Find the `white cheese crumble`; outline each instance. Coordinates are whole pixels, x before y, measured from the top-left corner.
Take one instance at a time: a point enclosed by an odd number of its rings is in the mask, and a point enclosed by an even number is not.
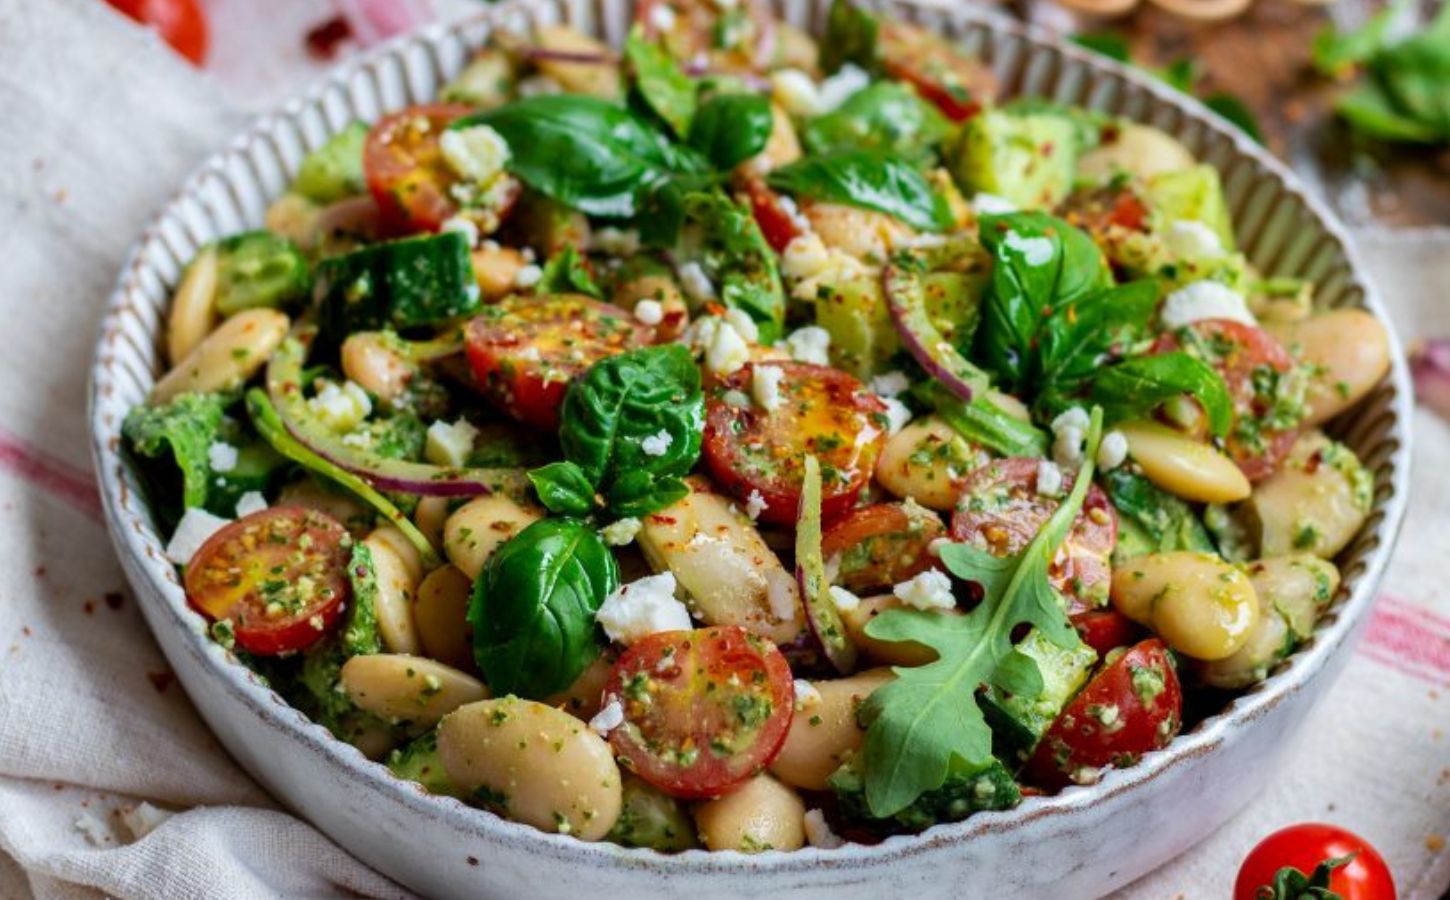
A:
[[[711,316],[700,320],[692,326],[693,339],[697,346],[703,348],[706,368],[715,375],[722,376],[731,374],[750,361],[750,350],[746,341],[728,321],[716,316]]]
[[[913,418],[913,414],[909,407],[894,397],[887,397],[882,400],[886,407],[886,412],[888,420],[888,434],[894,435],[901,431]]]
[[[618,697],[611,696],[608,702],[602,707],[598,713],[589,720],[588,727],[601,737],[607,738],[612,731],[624,723],[624,711]]]
[[[759,342],[759,329],[754,320],[743,310],[732,307],[726,309],[722,315],[725,321],[731,325],[748,342]]]
[[[773,412],[780,408],[782,401],[780,387],[786,373],[780,366],[755,364],[752,368],[752,380],[751,387],[752,397],[756,405],[768,412]]]
[[[544,95],[560,94],[564,92],[562,85],[556,80],[551,77],[543,75],[535,75],[520,80],[516,86],[516,92],[520,98],[526,98]]]
[[[828,352],[830,344],[830,333],[820,326],[811,325],[797,329],[787,336],[784,342],[788,351],[793,359],[800,362],[822,365],[830,365]]]
[[[1040,460],[1038,464],[1036,482],[1036,491],[1040,496],[1051,497],[1057,497],[1062,493],[1064,480],[1061,468],[1055,463],[1049,460]]]
[[[859,607],[861,601],[859,597],[848,589],[838,585],[832,585],[829,590],[831,598],[838,611],[843,612],[853,611]]]
[[[1205,224],[1191,220],[1176,220],[1169,225],[1164,237],[1167,248],[1176,258],[1194,260],[1215,258],[1223,255],[1224,247],[1217,233]]]
[[[464,418],[452,423],[437,420],[427,428],[424,455],[426,460],[436,465],[457,468],[464,466],[473,450],[479,430]]]
[[[661,32],[669,32],[674,29],[677,19],[676,13],[672,7],[664,3],[658,3],[651,8],[648,19],[650,26]]]
[[[791,296],[804,300],[815,300],[821,285],[837,285],[862,277],[870,277],[873,270],[857,258],[837,248],[828,248],[817,233],[807,233],[794,238],[787,246],[781,256],[780,268],[782,276],[793,284]]]
[[[667,452],[673,441],[672,435],[664,428],[655,434],[647,436],[640,441],[640,446],[643,453],[649,456],[657,457],[662,456]]]
[[[659,301],[651,299],[642,299],[635,304],[633,314],[637,321],[648,326],[657,326],[663,321],[663,306]]]
[[[1073,407],[1058,415],[1051,423],[1050,429],[1054,435],[1053,458],[1060,465],[1074,467],[1079,466],[1083,459],[1082,448],[1091,421],[1088,415],[1081,407]]]
[[[655,633],[666,631],[688,630],[693,627],[688,610],[675,596],[676,584],[674,574],[666,573],[644,577],[619,587],[608,595],[596,614],[596,620],[611,641],[629,644]]]
[[[775,71],[770,76],[771,92],[772,100],[793,117],[809,117],[818,115],[824,112],[822,95],[815,82],[808,73],[798,69],[788,68]]]
[[[692,261],[677,266],[677,273],[681,288],[689,299],[697,303],[704,303],[716,298],[715,287],[699,262]]]
[[[529,264],[519,268],[515,274],[514,281],[514,286],[523,289],[531,288],[540,282],[543,276],[543,269],[536,264]]]
[[[758,519],[762,512],[768,508],[768,504],[758,489],[753,489],[747,498],[745,510],[750,519],[754,520]]]
[[[870,84],[870,75],[862,68],[852,63],[846,63],[834,74],[822,81],[819,87],[818,94],[822,110],[828,112],[836,109],[852,96]]]
[[[210,469],[216,473],[225,473],[234,470],[238,462],[239,456],[237,448],[227,443],[218,441],[211,444],[208,449],[208,461]]]
[[[820,809],[813,809],[806,812],[803,818],[803,827],[807,841],[813,847],[826,850],[837,849],[845,845],[845,840],[833,832]]]
[[[928,569],[909,580],[893,586],[893,594],[905,604],[914,608],[923,610],[942,609],[951,609],[955,607],[955,598],[952,592],[950,579],[943,573],[935,569]]]
[[[230,524],[231,520],[216,516],[199,507],[189,507],[185,511],[165,550],[166,559],[180,565],[187,565],[205,542],[220,529]]]
[[[255,491],[250,491],[242,494],[236,502],[235,513],[237,518],[243,518],[254,513],[259,512],[267,508],[268,504],[262,493]]]
[[[1002,215],[1017,212],[1019,208],[1014,202],[1002,197],[984,192],[976,194],[970,202],[977,215]]]
[[[1054,252],[1053,242],[1047,237],[1026,237],[1013,230],[1009,230],[1003,242],[1005,246],[1018,252],[1022,257],[1025,264],[1030,267],[1036,267],[1045,265],[1052,260]]]
[[[133,841],[140,840],[148,835],[174,814],[170,811],[161,809],[144,801],[133,807],[124,807],[117,812],[121,822],[130,833]]]
[[[477,225],[471,218],[455,215],[445,220],[440,227],[440,232],[456,232],[462,235],[470,248],[478,247],[481,234]]]
[[[345,433],[356,428],[372,412],[372,403],[366,391],[355,382],[347,381],[341,384],[330,381],[325,383],[316,395],[307,401],[311,415],[334,432]]]
[[[795,700],[794,705],[795,709],[799,711],[821,702],[822,696],[817,688],[809,681],[805,679],[794,679],[793,690]]]
[[[896,370],[892,370],[873,377],[870,383],[871,390],[882,398],[896,397],[908,390],[910,386],[910,381],[904,373]]]
[[[1110,431],[1103,438],[1100,444],[1097,456],[1097,464],[1102,470],[1107,471],[1117,468],[1126,460],[1128,449],[1128,444],[1124,435],[1118,431]]]
[[[1248,309],[1245,299],[1241,294],[1215,281],[1202,280],[1187,285],[1171,293],[1164,301],[1160,314],[1164,328],[1175,329],[1204,319],[1229,319],[1253,326],[1257,322]]]
[[[627,545],[634,541],[642,526],[642,522],[637,518],[630,517],[620,519],[600,529],[599,533],[606,544],[618,547]]]
[[[480,185],[488,184],[503,172],[510,158],[510,149],[504,138],[490,126],[480,124],[463,128],[445,130],[439,139],[439,148],[447,164],[460,177]]]

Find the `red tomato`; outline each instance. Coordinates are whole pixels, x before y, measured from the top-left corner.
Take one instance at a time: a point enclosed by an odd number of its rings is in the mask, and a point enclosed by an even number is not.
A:
[[[213,621],[231,619],[237,647],[257,655],[274,655],[304,649],[320,640],[340,617],[350,589],[346,570],[353,540],[344,527],[326,513],[296,506],[278,506],[259,511],[224,527],[204,543],[185,570],[185,588],[190,605]]]
[[[442,155],[439,139],[448,124],[473,110],[461,104],[431,104],[411,107],[388,115],[379,120],[370,131],[364,148],[364,170],[368,186],[382,212],[384,222],[396,232],[434,231],[457,211],[458,206],[449,191],[459,180]]]
[[[531,298],[513,298],[488,307],[467,326],[467,351],[472,369],[484,393],[499,407],[518,420],[552,432],[559,426],[559,409],[569,383],[600,359],[652,343],[652,332],[624,310],[583,295],[565,294]]]
[[[996,82],[991,70],[936,34],[906,23],[882,19],[880,23],[879,44],[883,67],[889,76],[911,83],[922,97],[936,105],[949,118],[959,123],[981,111],[983,101],[991,99],[996,92]]]
[[[1227,452],[1250,481],[1259,481],[1273,473],[1288,454],[1297,434],[1297,411],[1276,409],[1276,395],[1282,384],[1282,377],[1292,369],[1294,362],[1287,350],[1273,337],[1258,327],[1227,319],[1211,319],[1199,321],[1160,336],[1153,346],[1154,353],[1182,349],[1214,367],[1222,376],[1233,399],[1235,419],[1225,443]]]
[[[1354,854],[1354,859],[1347,864],[1334,868],[1330,875],[1329,889],[1343,900],[1395,900],[1397,894],[1391,873],[1383,858],[1370,844],[1351,832],[1333,825],[1314,823],[1303,823],[1284,828],[1266,837],[1250,851],[1238,873],[1234,890],[1234,900],[1258,900],[1261,889],[1272,888],[1277,870],[1288,867],[1296,868],[1308,878],[1320,863]]]
[[[1117,187],[1106,187],[1075,192],[1065,202],[1062,216],[1066,221],[1089,232],[1100,245],[1112,243],[1108,231],[1112,228],[1119,228],[1131,231],[1145,231],[1149,212],[1148,207],[1129,186]]]
[[[1115,648],[1131,645],[1143,631],[1140,627],[1116,610],[1110,608],[1092,610],[1078,613],[1071,616],[1071,621],[1085,644],[1093,648],[1102,657]]]
[[[721,381],[708,399],[703,448],[705,462],[715,480],[745,502],[757,490],[766,504],[760,518],[777,525],[794,526],[797,516],[806,454],[819,458],[823,475],[822,520],[828,523],[848,511],[869,479],[887,434],[885,405],[852,376],[830,367],[805,363],[772,361],[749,363]],[[754,403],[734,404],[725,398],[733,391],[750,397],[754,370],[766,366],[782,368],[779,407],[769,412]]]
[[[765,239],[777,253],[782,253],[792,240],[804,233],[798,216],[792,215],[784,203],[784,198],[768,186],[760,177],[753,175],[743,180],[743,188],[749,200],[754,218]]]
[[[1029,543],[1061,503],[1059,498],[1040,495],[1036,487],[1040,460],[1029,458],[1008,458],[993,461],[973,471],[965,480],[952,522],[952,539],[978,544],[1000,557],[1020,551]],[[1090,487],[1081,510],[1049,569],[1050,582],[1069,600],[1069,613],[1075,613],[1101,606],[1106,600],[1111,574],[1109,559],[1117,540],[1117,514],[1103,491],[1095,485]],[[1071,491],[1072,478],[1064,471],[1060,497]]]
[[[835,583],[857,593],[874,588],[888,587],[903,582],[936,565],[936,560],[928,550],[932,541],[945,536],[945,528],[934,512],[914,504],[882,503],[853,510],[823,533],[822,552],[827,561],[836,560]]]
[[[1177,733],[1181,723],[1182,696],[1179,682],[1165,644],[1155,637],[1135,645],[1107,663],[1051,725],[1026,767],[1030,781],[1052,790],[1074,782],[1090,784],[1104,767],[1133,765],[1144,752],[1164,747]]]
[[[106,0],[110,5],[135,21],[155,30],[174,50],[198,66],[204,63],[208,47],[208,31],[205,16],[196,0]]]
[[[655,633],[634,644],[617,660],[605,689],[606,704],[617,697],[624,709],[624,722],[609,735],[620,764],[659,789],[676,797],[699,798],[718,796],[763,770],[777,754],[789,730],[794,708],[793,677],[787,661],[773,642],[736,625],[703,629]]]

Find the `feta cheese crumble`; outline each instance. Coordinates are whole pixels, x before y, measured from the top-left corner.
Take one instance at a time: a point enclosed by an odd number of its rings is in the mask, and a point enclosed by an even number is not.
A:
[[[820,809],[813,809],[806,812],[803,818],[803,826],[806,839],[811,846],[820,849],[837,849],[845,845],[845,840],[833,832]]]
[[[677,266],[677,273],[681,288],[688,298],[697,303],[704,303],[716,298],[716,292],[715,287],[699,262],[692,261]]]
[[[956,603],[948,576],[935,569],[929,569],[904,582],[893,586],[893,594],[905,604],[916,609],[926,610],[955,608]]]
[[[1118,431],[1111,431],[1102,438],[1097,456],[1097,464],[1102,470],[1107,471],[1117,468],[1126,460],[1128,449],[1128,444],[1124,435]]]
[[[688,630],[693,627],[688,610],[675,596],[676,584],[674,574],[668,573],[647,576],[621,586],[608,595],[596,614],[596,621],[603,629],[611,641],[628,644],[661,631]]]
[[[1257,324],[1249,310],[1245,298],[1237,292],[1218,282],[1202,280],[1187,285],[1169,294],[1164,301],[1160,314],[1164,328],[1174,329],[1205,319],[1229,319],[1251,325]]]
[[[830,334],[823,327],[812,325],[799,328],[788,335],[784,342],[792,358],[796,361],[821,365],[830,365],[828,352],[830,341]]]
[[[606,544],[618,547],[625,546],[634,541],[642,526],[640,519],[632,517],[620,519],[600,529],[599,533]]]
[[[757,364],[752,369],[752,397],[756,405],[768,412],[773,412],[780,408],[782,402],[780,386],[786,374],[784,369],[779,366]]]
[[[861,601],[859,597],[849,590],[839,585],[832,585],[829,590],[831,598],[838,611],[843,612],[853,611],[859,607]]]
[[[1079,466],[1083,458],[1083,446],[1090,423],[1089,415],[1081,407],[1073,407],[1058,415],[1050,424],[1050,429],[1054,435],[1053,458],[1059,465],[1073,467]]]
[[[536,264],[529,264],[519,268],[515,274],[514,281],[514,286],[521,289],[531,288],[541,282],[543,275],[543,269]]]
[[[641,244],[639,232],[634,229],[624,229],[613,227],[603,227],[593,231],[590,238],[590,248],[611,256],[631,256],[639,252]]]
[[[673,441],[672,435],[664,428],[655,434],[647,436],[641,440],[640,445],[642,451],[645,455],[656,457],[663,456],[669,449]]]
[[[753,489],[747,498],[745,510],[751,520],[756,520],[764,510],[768,508],[768,504],[758,489]]]
[[[442,421],[435,421],[427,428],[424,452],[425,459],[435,465],[458,468],[464,466],[473,450],[479,430],[464,418],[450,424]]]
[[[1030,237],[1024,236],[1014,230],[1009,230],[1003,243],[1007,247],[1020,253],[1024,263],[1031,268],[1046,265],[1054,257],[1054,243],[1047,237]]]
[[[773,100],[790,115],[799,118],[820,115],[824,110],[821,94],[815,82],[808,73],[796,68],[786,68],[775,71],[770,76],[771,94]]]
[[[624,723],[624,711],[618,697],[610,696],[608,702],[602,707],[598,713],[589,720],[588,727],[602,738],[607,738],[612,731]]]
[[[754,320],[743,310],[732,307],[726,309],[722,315],[725,321],[731,325],[747,342],[759,342],[759,329]]]
[[[886,412],[888,420],[888,434],[894,435],[901,431],[913,418],[913,414],[909,407],[894,397],[887,397],[882,400],[886,407]]]
[[[970,202],[977,215],[1002,215],[1017,212],[1019,208],[1014,202],[1002,197],[984,192],[976,194]]]
[[[633,314],[637,321],[648,326],[657,326],[663,321],[663,306],[659,301],[651,299],[642,299],[635,304]]]
[[[224,442],[213,442],[208,449],[208,461],[210,469],[216,473],[225,473],[234,470],[238,462],[239,456],[237,448]]]
[[[863,69],[853,63],[847,62],[835,73],[821,82],[817,93],[822,111],[829,112],[838,108],[852,96],[869,85],[871,80],[870,75]]]
[[[711,316],[699,320],[690,327],[689,336],[691,343],[704,351],[705,367],[715,375],[726,376],[736,371],[751,360],[749,345],[736,329],[727,321],[717,316]]]
[[[1049,460],[1041,460],[1038,464],[1036,482],[1036,490],[1039,495],[1047,497],[1057,497],[1062,493],[1064,481],[1062,470],[1057,464]]]
[[[314,418],[334,432],[345,433],[354,430],[372,411],[371,399],[362,387],[349,380],[341,384],[331,381],[326,382],[316,395],[307,401],[309,410]]]
[[[238,499],[235,508],[236,518],[243,518],[254,513],[259,512],[267,508],[268,504],[262,493],[255,491],[244,492]]]
[[[873,377],[870,383],[871,390],[882,398],[889,398],[896,397],[908,390],[910,386],[910,381],[904,373],[896,370],[892,370]]]
[[[509,147],[503,136],[490,126],[481,124],[464,128],[445,130],[439,139],[439,148],[447,164],[460,177],[481,185],[487,184],[503,172],[511,156]]]
[[[185,511],[165,550],[165,555],[168,560],[179,565],[188,565],[203,544],[219,530],[229,524],[231,520],[219,517],[199,507],[189,507]]]
[[[1224,255],[1224,247],[1217,233],[1205,224],[1191,220],[1176,220],[1170,224],[1165,234],[1165,243],[1169,251],[1177,258],[1193,260],[1214,258]]]

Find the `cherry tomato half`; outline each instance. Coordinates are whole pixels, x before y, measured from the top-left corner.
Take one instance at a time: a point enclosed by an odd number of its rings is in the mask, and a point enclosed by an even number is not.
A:
[[[788,663],[774,643],[739,626],[723,626],[704,629],[655,633],[634,644],[617,661],[604,690],[606,701],[617,698],[624,708],[624,722],[609,735],[620,764],[662,791],[678,797],[699,798],[719,796],[765,768],[777,754],[789,730],[794,706],[793,678]]]
[[[782,253],[793,240],[804,233],[799,217],[791,213],[783,196],[769,187],[762,178],[754,174],[742,179],[743,192],[749,200],[753,216],[764,238],[777,253]]]
[[[1180,685],[1165,644],[1155,637],[1133,646],[1110,660],[1065,709],[1047,731],[1026,768],[1031,782],[1053,790],[1073,782],[1086,783],[1094,780],[1101,769],[1110,766],[1123,767],[1135,763],[1144,752],[1165,747],[1181,727],[1182,698]]]
[[[936,105],[947,117],[957,122],[964,121],[982,110],[983,100],[990,100],[996,92],[996,82],[991,70],[976,60],[966,56],[949,42],[937,35],[918,26],[882,19],[879,29],[879,44],[883,68],[890,77],[910,82],[922,97]]]
[[[184,583],[189,604],[211,620],[231,619],[237,646],[253,654],[274,655],[304,649],[320,640],[339,618],[350,591],[347,569],[353,539],[342,525],[323,512],[296,506],[276,506],[252,514],[222,528],[202,545],[186,569]]]
[[[196,65],[201,66],[206,58],[209,41],[205,16],[197,0],[106,0],[110,5],[135,21],[157,31],[161,38],[178,53]]]
[[[563,294],[532,298],[514,298],[488,307],[468,325],[467,350],[472,369],[484,393],[499,407],[518,420],[552,432],[559,426],[559,409],[569,383],[600,359],[651,343],[652,332],[624,310],[583,295]]]
[[[1229,319],[1210,319],[1199,321],[1160,336],[1153,346],[1154,353],[1181,349],[1201,359],[1220,373],[1233,400],[1235,419],[1225,443],[1227,452],[1250,481],[1259,481],[1273,473],[1288,454],[1297,435],[1297,411],[1281,409],[1285,387],[1284,378],[1293,368],[1294,360],[1281,343],[1260,328]]]
[[[364,150],[364,170],[368,186],[382,212],[384,222],[393,232],[434,231],[457,211],[458,205],[449,191],[459,180],[442,154],[439,139],[449,123],[473,110],[463,104],[430,104],[411,107],[383,117],[370,129]]]
[[[793,526],[797,518],[806,454],[813,454],[820,460],[823,478],[822,521],[829,523],[848,511],[869,479],[886,437],[887,421],[884,404],[851,375],[826,366],[796,362],[764,361],[747,364],[721,381],[708,399],[703,454],[713,478],[743,501],[757,491],[766,503],[760,518],[777,525]],[[780,402],[772,412],[752,403],[732,403],[727,397],[750,396],[755,368],[770,366],[785,370],[779,384]]]
[[[1101,658],[1114,649],[1131,645],[1143,633],[1143,629],[1115,609],[1109,608],[1079,612],[1070,617],[1083,642],[1094,649]]]
[[[834,583],[854,592],[891,586],[903,582],[937,564],[929,549],[934,540],[945,536],[945,529],[935,513],[915,504],[883,503],[852,510],[823,533],[822,552],[829,565],[835,560]]]
[[[1328,889],[1344,900],[1395,900],[1397,894],[1391,873],[1383,858],[1370,844],[1351,832],[1337,826],[1318,823],[1303,823],[1284,828],[1266,837],[1250,851],[1239,870],[1234,889],[1234,900],[1257,900],[1261,888],[1272,888],[1276,873],[1287,866],[1297,869],[1308,877],[1321,862],[1353,855],[1353,860],[1332,870]]]
[[[973,471],[966,479],[952,522],[952,539],[979,544],[1000,557],[1019,552],[1031,541],[1070,490],[1073,478],[1064,471],[1060,495],[1052,497],[1039,494],[1037,484],[1040,460],[1028,458],[997,459]],[[1068,535],[1052,561],[1049,572],[1051,582],[1069,601],[1069,614],[1099,607],[1106,601],[1111,575],[1109,559],[1117,540],[1117,514],[1103,491],[1093,484]]]

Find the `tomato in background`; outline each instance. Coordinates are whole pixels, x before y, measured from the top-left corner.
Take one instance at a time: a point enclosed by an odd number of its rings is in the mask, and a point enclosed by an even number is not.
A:
[[[1240,869],[1235,884],[1233,900],[1257,900],[1275,897],[1273,886],[1278,870],[1291,867],[1309,877],[1320,863],[1353,855],[1353,860],[1330,871],[1329,890],[1344,900],[1396,900],[1396,891],[1390,870],[1381,855],[1368,843],[1348,830],[1333,825],[1318,823],[1300,823],[1277,831],[1265,838],[1250,851]]]
[[[197,0],[105,0],[108,4],[135,21],[154,30],[177,52],[198,66],[204,63],[208,47],[208,31],[205,18]]]

